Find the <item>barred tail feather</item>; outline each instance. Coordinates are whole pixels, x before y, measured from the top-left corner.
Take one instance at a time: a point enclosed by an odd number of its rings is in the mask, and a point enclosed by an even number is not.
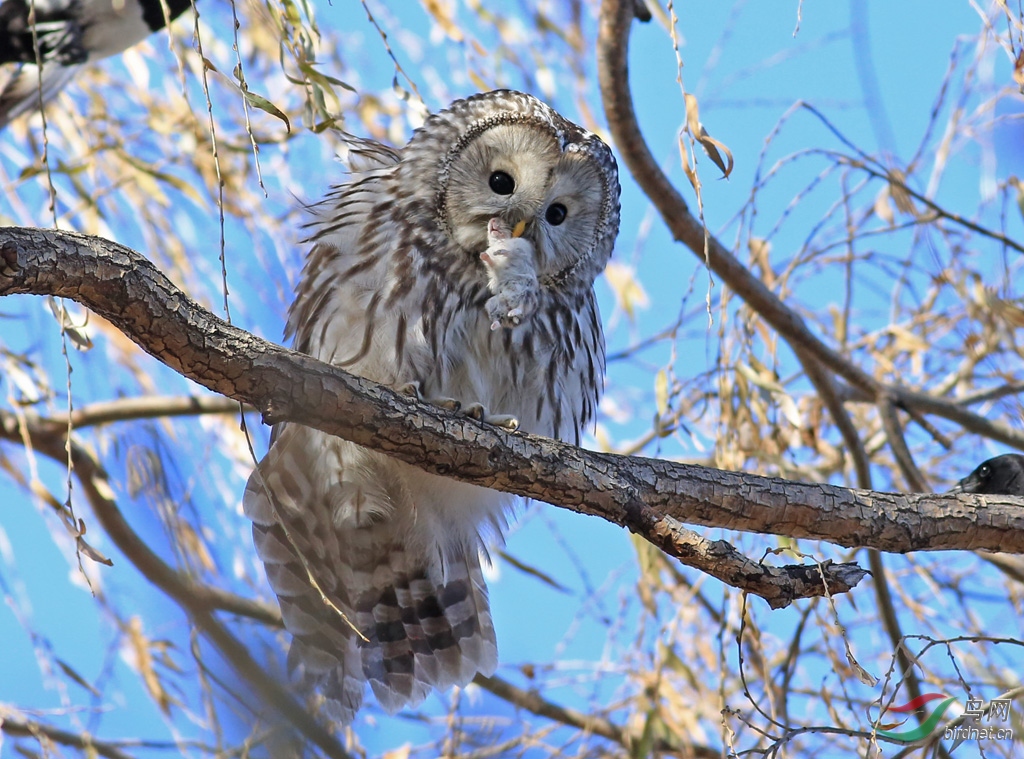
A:
[[[323,484],[315,462],[325,459],[322,449],[310,460],[319,443],[318,434],[301,427],[284,427],[248,482],[243,500],[244,513],[252,520],[255,547],[279,600],[286,628],[294,636],[287,664],[303,688],[318,690],[325,697],[327,714],[345,723],[351,722],[362,701],[367,681],[384,710],[391,712],[421,703],[432,690],[467,684],[477,672],[492,673],[498,661],[495,639],[477,545],[437,546],[425,555],[422,536],[411,537],[416,528],[425,529],[413,506],[400,503],[401,488],[391,490],[398,503],[384,502],[377,475],[365,489],[359,488],[357,473],[364,470],[367,452],[345,443],[331,458],[336,465],[348,451],[351,468]],[[366,520],[344,522],[338,513],[365,513]]]

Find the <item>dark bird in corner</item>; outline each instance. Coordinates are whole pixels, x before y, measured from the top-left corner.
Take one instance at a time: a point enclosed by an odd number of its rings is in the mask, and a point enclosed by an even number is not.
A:
[[[962,492],[984,494],[1024,496],[1024,454],[1005,454],[985,461],[949,491],[956,493]]]
[[[0,130],[15,118],[48,102],[70,81],[81,65],[120,53],[140,42],[191,7],[193,0],[0,0],[0,64],[14,64],[6,80],[0,77]]]

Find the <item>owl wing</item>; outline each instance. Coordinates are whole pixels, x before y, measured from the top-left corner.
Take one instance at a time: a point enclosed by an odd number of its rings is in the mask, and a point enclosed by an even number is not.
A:
[[[605,365],[605,345],[596,297],[591,287],[571,294],[557,289],[543,288],[541,294],[541,304],[533,318],[515,338],[522,343],[512,356],[513,368],[523,386],[522,395],[533,400],[523,411],[517,411],[526,421],[523,429],[579,445],[582,433],[593,423],[602,389]]]
[[[594,291],[591,287],[584,294],[577,307],[572,309],[563,327],[562,338],[555,354],[560,357],[564,367],[561,376],[559,426],[567,424],[567,429],[558,429],[553,435],[579,446],[582,432],[591,426],[595,418],[605,376],[605,345],[599,309]]]

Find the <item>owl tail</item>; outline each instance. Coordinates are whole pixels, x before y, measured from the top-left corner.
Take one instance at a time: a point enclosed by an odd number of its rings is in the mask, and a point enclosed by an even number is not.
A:
[[[422,552],[394,542],[393,524],[375,519],[364,526],[335,528],[325,501],[337,505],[339,493],[362,502],[366,495],[336,482],[329,494],[311,480],[317,478],[304,437],[312,432],[304,428],[286,427],[249,479],[243,499],[244,514],[252,520],[255,547],[279,601],[286,628],[293,637],[287,664],[303,689],[316,689],[326,698],[325,709],[330,717],[348,725],[363,701],[364,684],[368,681],[382,707],[390,713],[421,703],[432,689],[467,684],[477,672],[492,674],[497,665],[497,648],[478,551],[474,548],[427,560]]]

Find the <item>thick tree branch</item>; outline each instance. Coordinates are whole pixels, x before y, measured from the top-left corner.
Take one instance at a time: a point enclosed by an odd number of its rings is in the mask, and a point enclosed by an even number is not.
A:
[[[189,299],[141,255],[115,243],[67,232],[0,228],[0,295],[16,293],[49,294],[71,298],[104,316],[147,351],[175,370],[214,391],[260,409],[269,423],[287,420],[304,424],[383,452],[434,473],[552,503],[622,525],[661,545],[657,531],[672,532],[676,522],[827,541],[846,546],[868,546],[891,552],[936,549],[983,549],[1024,554],[1024,512],[1015,498],[886,493],[848,489],[820,483],[802,483],[652,459],[591,452],[539,436],[509,433],[421,402],[303,355],[276,346],[227,324]]]

